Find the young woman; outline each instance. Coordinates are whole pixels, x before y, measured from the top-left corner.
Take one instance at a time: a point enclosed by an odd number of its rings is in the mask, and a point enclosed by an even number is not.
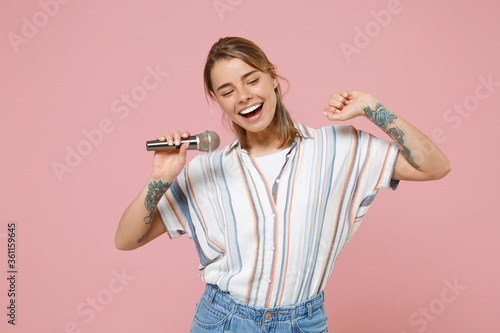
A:
[[[432,180],[442,178],[450,171],[450,163],[440,150],[419,130],[386,108],[375,97],[361,91],[342,91],[332,96],[323,112],[328,120],[342,121],[362,116],[385,131],[395,142],[386,142],[350,126],[332,125],[317,130],[293,122],[283,103],[278,73],[261,49],[251,41],[241,38],[229,37],[218,40],[211,49],[205,66],[204,77],[206,93],[215,101],[230,120],[237,138],[232,144],[219,151],[197,156],[186,166],[186,143],[176,152],[154,152],[152,173],[148,183],[122,215],[116,234],[117,249],[130,250],[142,246],[165,232],[172,238],[185,234],[193,240],[200,258],[200,277],[208,286],[198,304],[190,332],[327,332],[327,326],[323,303],[323,290],[330,275],[336,258],[356,229],[380,188],[395,188],[400,180]],[[156,138],[178,146],[181,139],[189,136],[188,132],[173,131]]]

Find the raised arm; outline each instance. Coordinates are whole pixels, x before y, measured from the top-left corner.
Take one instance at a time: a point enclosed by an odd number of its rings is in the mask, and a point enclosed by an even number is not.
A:
[[[115,236],[115,246],[121,250],[132,250],[146,244],[166,231],[160,220],[156,209],[158,202],[184,167],[186,163],[187,148],[189,144],[183,144],[179,151],[155,151],[153,161],[153,171],[147,183],[136,197],[126,209],[121,218]],[[189,137],[189,133],[176,131],[173,135],[158,136],[157,140],[167,141],[171,144],[179,145],[181,138],[185,138]]]
[[[399,148],[400,153],[393,175],[393,179],[400,180],[412,180],[416,181],[435,180],[444,177],[451,169],[450,162],[434,143],[419,130],[411,124],[382,105],[379,100],[367,93],[359,91],[347,91],[345,90],[333,95],[324,111],[328,119],[342,121],[354,118],[360,116],[364,116],[379,127],[392,138]]]

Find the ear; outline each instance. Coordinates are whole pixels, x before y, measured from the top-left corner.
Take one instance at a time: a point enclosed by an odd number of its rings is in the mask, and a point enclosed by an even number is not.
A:
[[[273,88],[276,89],[278,85],[278,81],[277,78],[273,78]]]

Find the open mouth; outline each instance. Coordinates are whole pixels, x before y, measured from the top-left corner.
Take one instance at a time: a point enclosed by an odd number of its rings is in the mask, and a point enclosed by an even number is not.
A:
[[[261,111],[263,107],[263,103],[259,103],[261,104],[257,104],[246,109],[245,109],[239,113],[240,115],[246,118],[250,118],[256,115]]]

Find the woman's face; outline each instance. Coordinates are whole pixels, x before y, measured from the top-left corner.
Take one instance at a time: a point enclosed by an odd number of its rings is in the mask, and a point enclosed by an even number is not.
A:
[[[261,72],[250,66],[238,58],[233,58],[226,60],[221,60],[216,63],[212,69],[211,74],[212,85],[216,97],[221,108],[229,117],[234,122],[249,132],[258,133],[265,130],[273,120],[276,109],[276,97],[274,89],[277,85],[277,80],[272,78],[269,74]]]

